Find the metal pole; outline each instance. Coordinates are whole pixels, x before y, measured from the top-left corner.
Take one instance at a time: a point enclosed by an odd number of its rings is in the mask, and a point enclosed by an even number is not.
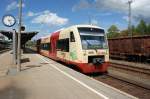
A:
[[[17,55],[17,71],[20,72],[21,70],[21,29],[22,15],[22,0],[19,0],[19,26],[17,27],[19,27],[18,31],[19,29],[18,34],[18,42]]]
[[[129,19],[128,22],[129,20],[128,28],[129,34],[127,34],[131,37],[131,41],[132,49],[131,48],[132,54],[131,54],[132,56],[134,52],[133,41],[133,36],[132,29],[131,25],[132,27],[131,23],[132,25],[131,21],[132,17],[131,16],[131,5],[133,1],[131,0],[128,1],[129,7],[129,16],[128,14]]]
[[[89,13],[89,25],[91,25],[91,15]]]
[[[89,13],[88,15],[88,19],[89,25],[93,25],[92,22],[93,15]]]
[[[13,64],[17,65],[15,64],[17,63],[16,60],[16,46],[17,48],[16,42],[17,38],[16,40],[16,31],[17,30],[13,29]]]
[[[132,37],[133,34],[132,34],[131,21],[131,6],[132,0],[130,0],[128,1],[129,7],[129,11],[128,18],[129,16],[128,24],[128,28],[129,34],[128,35]]]

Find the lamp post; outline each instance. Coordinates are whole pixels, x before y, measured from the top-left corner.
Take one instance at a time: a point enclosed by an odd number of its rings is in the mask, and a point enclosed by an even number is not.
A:
[[[128,19],[129,17],[128,22],[128,29],[129,33],[128,36],[133,36],[132,32],[131,21],[132,17],[131,16],[131,3],[134,1],[130,0],[128,2],[129,8]]]
[[[19,22],[18,29],[19,27],[18,32],[18,40],[17,53],[17,71],[20,72],[21,70],[21,31],[22,17],[22,0],[19,0]]]
[[[132,23],[131,18],[132,20],[131,13],[131,5],[133,1],[134,0],[129,0],[128,3],[129,7],[129,11],[128,16],[129,17],[128,24],[128,30],[129,32],[128,37],[129,35],[131,39],[131,43],[132,47],[131,50],[132,54],[131,55],[134,53],[133,40],[133,33],[131,25],[132,27],[131,23],[132,25],[131,21]]]

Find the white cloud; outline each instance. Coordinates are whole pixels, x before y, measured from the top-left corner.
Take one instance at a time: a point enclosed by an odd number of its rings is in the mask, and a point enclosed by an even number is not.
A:
[[[15,9],[19,7],[19,4],[15,1],[11,2],[11,3],[7,5],[6,10],[6,11],[10,11]],[[23,2],[22,7],[25,7],[25,4]]]
[[[77,5],[73,6],[72,11],[76,11],[77,10],[89,8],[91,6],[89,2],[86,0],[81,0]]]
[[[46,10],[44,11],[36,13],[31,11],[30,10],[27,14],[27,16],[30,17],[41,15],[47,13],[49,13],[49,10]]]
[[[107,11],[113,11],[126,14],[128,13],[128,0],[96,0],[91,3],[88,2],[89,1],[82,0],[72,8],[79,8],[75,10],[86,9],[88,7],[93,8],[98,10]],[[150,15],[149,11],[150,7],[150,0],[133,0],[132,7],[132,16],[137,19],[141,19],[141,18],[146,20],[146,21],[150,22]],[[81,1],[87,2],[85,4],[88,4],[88,6],[84,7]]]
[[[15,1],[13,2],[8,5],[7,4],[6,11],[8,11],[13,10],[17,8],[17,2]]]
[[[69,20],[66,18],[59,17],[56,13],[53,13],[47,10],[44,11],[39,13],[31,14],[32,15],[38,15],[34,18],[32,18],[34,19],[30,22],[40,24],[45,24],[49,26],[59,26],[67,24]]]
[[[30,11],[27,13],[27,16],[31,17],[35,15],[36,14]]]
[[[124,10],[127,9],[127,1],[125,0],[118,0],[120,1],[116,0],[95,0],[94,4],[93,2],[93,7],[94,7],[100,10],[116,10],[120,9]]]

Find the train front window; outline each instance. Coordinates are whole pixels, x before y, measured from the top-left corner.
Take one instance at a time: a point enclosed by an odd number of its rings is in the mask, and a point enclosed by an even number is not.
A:
[[[78,28],[80,34],[82,46],[82,48],[86,50],[87,49],[102,49],[107,48],[107,42],[105,38],[104,30],[103,29],[91,28]]]

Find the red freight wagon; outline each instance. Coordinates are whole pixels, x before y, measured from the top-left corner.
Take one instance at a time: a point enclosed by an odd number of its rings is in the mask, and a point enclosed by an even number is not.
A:
[[[121,38],[109,39],[108,41],[109,45],[110,57],[115,58],[127,59],[131,60],[129,59],[134,60],[144,60],[148,61],[150,58],[150,36],[137,36],[133,37],[127,37]]]

